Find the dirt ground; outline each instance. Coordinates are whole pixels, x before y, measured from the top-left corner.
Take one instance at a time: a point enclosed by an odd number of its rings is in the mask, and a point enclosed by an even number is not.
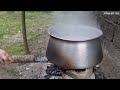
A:
[[[44,79],[44,77],[46,74],[45,69],[46,71],[46,69],[49,64],[50,63],[29,63],[25,64],[15,63],[16,64],[2,65],[1,64],[0,71],[0,79]]]
[[[47,66],[48,63],[11,63],[13,64],[5,65],[0,65],[0,79],[42,79],[45,77],[43,77],[45,74],[45,70]],[[34,30],[38,35],[36,39],[32,42],[33,43],[29,45],[30,50],[31,54],[39,56],[45,56],[45,54],[46,50],[49,37],[48,32],[47,34],[47,30],[39,29],[35,30]],[[18,40],[18,39],[20,40],[22,39],[22,35],[18,34],[17,33],[14,37],[14,39],[15,37],[14,42]],[[11,42],[10,40],[9,43]]]

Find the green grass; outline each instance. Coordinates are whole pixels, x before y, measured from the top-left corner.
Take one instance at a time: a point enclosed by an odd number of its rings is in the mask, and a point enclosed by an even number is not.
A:
[[[6,46],[6,50],[11,54],[15,55],[18,54],[22,54],[20,55],[25,54],[24,45],[22,42],[18,42],[16,43],[15,44],[10,46]]]
[[[19,11],[10,12],[6,11],[0,11],[0,48],[4,49],[9,53],[13,55],[20,54],[25,54],[25,51],[23,42],[17,42],[12,44],[8,44],[8,39],[4,39],[3,36],[6,35],[14,35],[18,33],[18,32],[23,33],[21,32],[22,30],[22,25],[21,12]],[[38,34],[33,31],[40,28],[42,28],[46,30],[51,26],[53,22],[52,17],[53,19],[52,14],[51,12],[45,12],[41,11],[43,12],[31,11],[27,11],[26,14],[26,23],[27,33],[28,37],[30,37],[28,41],[28,43],[32,43],[32,42],[37,35]],[[10,38],[9,39],[10,41]]]

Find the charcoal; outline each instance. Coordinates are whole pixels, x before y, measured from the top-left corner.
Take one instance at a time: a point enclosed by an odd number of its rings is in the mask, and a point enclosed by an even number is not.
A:
[[[47,76],[46,74],[45,79],[61,79],[62,77],[62,72],[61,68],[53,64],[49,65],[51,66],[47,66],[46,72]]]
[[[50,75],[61,76],[62,75],[62,71],[60,70],[55,70],[51,72]]]
[[[52,75],[47,75],[43,77],[46,79],[48,79],[52,77]]]

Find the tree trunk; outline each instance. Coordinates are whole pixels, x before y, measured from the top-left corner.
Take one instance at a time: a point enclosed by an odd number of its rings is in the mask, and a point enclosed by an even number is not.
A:
[[[30,54],[28,44],[27,40],[26,29],[25,16],[25,11],[22,11],[22,26],[23,38],[25,47],[26,53],[26,54]]]

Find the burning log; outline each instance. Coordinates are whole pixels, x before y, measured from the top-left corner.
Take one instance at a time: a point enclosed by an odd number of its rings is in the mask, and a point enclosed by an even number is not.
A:
[[[35,62],[35,57],[36,59],[35,55],[13,55],[15,56],[11,56],[13,57],[15,61],[12,63],[22,63],[31,62]]]
[[[14,63],[24,63],[37,62],[48,62],[48,60],[45,56],[41,56],[29,55],[16,55],[12,56],[14,59],[15,60]]]

